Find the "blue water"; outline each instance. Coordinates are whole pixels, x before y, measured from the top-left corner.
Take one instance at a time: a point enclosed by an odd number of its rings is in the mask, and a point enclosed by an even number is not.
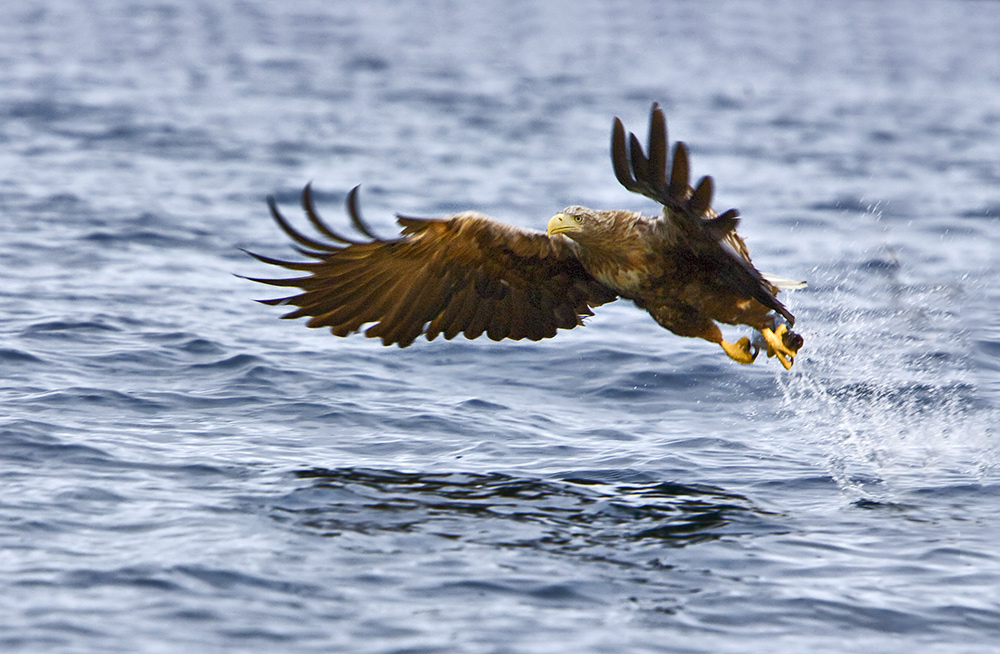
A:
[[[995,2],[694,3],[645,1],[538,3],[124,2],[42,1],[6,8],[0,30],[0,648],[5,652],[751,652],[994,652],[1000,636],[1000,451],[996,439],[1000,385],[1000,13]],[[602,307],[587,326],[542,343],[420,342],[405,350],[308,329],[253,301],[274,292],[235,276],[272,274],[238,249],[294,256],[266,212],[269,193],[298,221],[297,192],[311,179],[326,219],[341,225],[343,193],[360,182],[367,219],[384,234],[393,234],[393,212],[435,216],[469,208],[536,229],[565,204],[655,210],[616,184],[607,152],[612,116],[643,135],[651,102],[664,104],[671,135],[689,143],[695,175],[715,175],[718,208],[740,207],[753,256],[761,269],[810,281],[787,299],[807,342],[790,373],[771,360],[739,367],[710,344],[674,337],[624,302]]]

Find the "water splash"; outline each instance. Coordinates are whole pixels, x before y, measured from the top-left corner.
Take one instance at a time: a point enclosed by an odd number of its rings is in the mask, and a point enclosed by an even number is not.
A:
[[[836,325],[830,332],[807,336],[808,347],[793,374],[778,377],[784,397],[783,409],[791,414],[790,421],[800,433],[820,437],[827,470],[847,494],[857,499],[877,501],[888,499],[905,490],[942,482],[981,483],[997,469],[998,453],[992,434],[999,415],[977,382],[972,335],[963,322],[961,304],[974,293],[976,280],[967,276],[957,282],[906,281],[896,253],[886,247],[866,254],[861,260],[816,273],[821,305],[803,310],[803,323]]]

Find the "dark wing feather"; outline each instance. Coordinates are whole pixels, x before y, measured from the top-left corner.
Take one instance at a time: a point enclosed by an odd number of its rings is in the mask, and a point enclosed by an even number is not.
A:
[[[751,262],[742,241],[735,231],[738,224],[738,210],[730,209],[718,216],[711,207],[713,187],[712,177],[703,177],[694,189],[689,186],[690,168],[686,146],[680,141],[674,147],[670,178],[666,179],[667,159],[666,121],[659,105],[654,103],[651,114],[647,157],[636,135],[626,132],[620,120],[616,117],[613,124],[611,153],[615,176],[626,189],[650,198],[664,206],[664,215],[686,235],[685,241],[697,258],[708,263],[723,283],[741,296],[754,299],[783,316],[790,324],[794,324],[794,317],[775,296],[777,289],[766,280]]]
[[[309,274],[288,279],[253,279],[264,284],[302,289],[302,293],[263,302],[296,307],[285,318],[310,317],[308,327],[328,327],[335,335],[344,336],[367,326],[366,335],[404,348],[424,333],[429,340],[441,334],[448,340],[462,333],[472,339],[486,333],[493,341],[508,338],[537,340],[554,336],[558,328],[573,328],[592,313],[591,308],[616,299],[616,294],[587,273],[563,239],[550,239],[546,234],[499,223],[477,214],[462,214],[446,219],[422,219],[399,216],[403,236],[392,239],[378,238],[360,218],[356,188],[348,194],[347,209],[356,230],[373,240],[359,241],[342,236],[321,220],[313,205],[310,186],[305,187],[302,200],[304,210],[314,229],[332,242],[319,241],[295,231],[269,198],[273,218],[312,261],[290,262],[250,253],[262,262]]]

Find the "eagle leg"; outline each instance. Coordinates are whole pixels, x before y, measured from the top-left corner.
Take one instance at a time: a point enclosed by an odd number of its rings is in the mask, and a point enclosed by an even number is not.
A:
[[[753,363],[758,353],[758,349],[752,346],[749,339],[745,336],[740,338],[737,342],[733,343],[722,340],[720,345],[728,356],[739,363],[744,364],[749,364]]]
[[[764,328],[760,330],[766,344],[768,357],[776,356],[786,370],[791,368],[798,350],[803,345],[803,339],[799,335],[787,330],[787,326],[783,322],[774,329]]]

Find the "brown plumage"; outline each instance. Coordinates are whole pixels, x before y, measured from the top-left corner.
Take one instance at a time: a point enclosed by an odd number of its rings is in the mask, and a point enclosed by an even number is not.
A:
[[[309,317],[308,327],[329,327],[336,336],[345,336],[367,325],[364,334],[404,348],[423,333],[429,339],[458,336],[540,340],[582,324],[593,308],[622,296],[649,312],[659,324],[679,335],[698,337],[720,344],[730,357],[742,363],[751,363],[762,345],[788,369],[803,340],[777,319],[778,315],[791,327],[795,318],[775,296],[779,285],[756,270],[736,230],[738,212],[732,209],[719,215],[711,209],[712,179],[705,176],[691,189],[687,152],[683,142],[675,145],[669,179],[665,121],[661,109],[653,105],[647,156],[633,133],[626,141],[624,127],[616,117],[612,137],[612,161],[620,184],[663,205],[663,216],[654,218],[627,211],[597,211],[578,206],[568,207],[551,219],[546,233],[500,223],[471,211],[436,220],[397,216],[402,229],[399,238],[381,239],[363,222],[357,207],[357,186],[347,196],[347,210],[355,228],[367,240],[353,240],[334,231],[316,214],[309,185],[302,193],[302,204],[308,220],[324,240],[307,237],[292,227],[279,211],[272,197],[268,199],[273,218],[311,261],[289,262],[250,253],[265,263],[304,272],[304,276],[287,279],[255,279],[261,283],[302,289],[298,295],[263,302],[298,307],[283,318]],[[735,343],[723,341],[717,322],[748,325],[761,334],[752,344],[746,336]]]

